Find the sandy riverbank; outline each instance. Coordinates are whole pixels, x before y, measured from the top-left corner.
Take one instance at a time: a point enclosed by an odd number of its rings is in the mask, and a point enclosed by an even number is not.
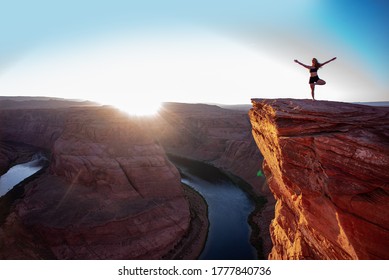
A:
[[[208,207],[205,200],[198,192],[191,188],[183,184],[183,188],[185,195],[188,200],[190,205],[191,219],[190,228],[188,232],[184,237],[168,254],[163,257],[163,259],[172,259],[193,260],[198,258],[202,251],[205,245],[207,239],[209,223],[208,218]]]

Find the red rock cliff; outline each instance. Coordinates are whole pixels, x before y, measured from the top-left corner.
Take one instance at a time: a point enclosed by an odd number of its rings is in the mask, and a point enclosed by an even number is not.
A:
[[[389,109],[344,103],[306,100],[266,100],[252,99],[253,107],[249,113],[254,138],[264,157],[264,169],[267,180],[276,200],[275,217],[270,226],[273,248],[269,258],[274,259],[389,259]]]

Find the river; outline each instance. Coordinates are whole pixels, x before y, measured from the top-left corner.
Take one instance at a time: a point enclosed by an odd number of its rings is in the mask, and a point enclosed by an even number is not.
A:
[[[0,197],[2,197],[16,185],[37,172],[42,168],[43,168],[47,160],[42,154],[37,154],[33,156],[31,161],[13,166],[4,174],[0,178]]]
[[[242,189],[233,182],[223,173],[218,169],[210,165],[195,161],[170,156],[170,160],[179,168],[182,178],[182,182],[188,185],[200,193],[204,198],[208,205],[208,216],[210,223],[207,240],[203,251],[199,258],[205,260],[228,260],[251,259],[257,259],[257,254],[255,248],[251,245],[250,240],[251,229],[248,223],[248,217],[254,208],[254,203]]]
[[[208,217],[210,222],[207,240],[204,249],[199,258],[205,260],[224,260],[257,259],[257,254],[255,248],[251,245],[250,240],[251,229],[247,221],[249,214],[254,210],[254,204],[247,194],[228,177],[218,169],[214,167],[200,162],[179,158],[170,158],[173,163],[179,168],[182,176],[182,182],[188,185],[200,193],[204,198],[208,205]],[[19,183],[39,171],[45,164],[47,160],[44,156],[37,154],[31,161],[13,166],[4,175],[0,176],[0,197],[4,196],[10,190]]]

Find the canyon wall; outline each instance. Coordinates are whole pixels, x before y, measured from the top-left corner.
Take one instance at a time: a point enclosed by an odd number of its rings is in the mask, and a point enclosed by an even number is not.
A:
[[[107,200],[105,206],[83,205],[79,209],[87,208],[88,216],[106,215],[109,222],[113,214],[107,210],[114,203],[130,201],[136,208],[138,204],[132,201],[156,200],[159,196],[162,200],[172,199],[174,205],[182,205],[181,194],[177,194],[176,183],[179,179],[179,175],[171,175],[177,171],[166,160],[163,150],[175,155],[209,163],[225,171],[238,176],[250,184],[256,195],[267,197],[268,203],[252,216],[251,220],[259,226],[263,252],[266,257],[272,246],[268,228],[274,215],[274,199],[266,184],[265,178],[257,174],[262,168],[262,157],[251,135],[251,126],[247,114],[248,108],[237,109],[227,109],[212,105],[198,104],[166,103],[155,118],[130,118],[111,109],[91,106],[68,108],[62,103],[58,104],[47,101],[32,104],[34,110],[28,108],[31,103],[18,101],[11,105],[13,109],[23,106],[23,110],[0,110],[0,119],[4,124],[0,129],[0,139],[8,141],[20,141],[52,152],[51,166],[44,177],[35,182],[34,192],[27,194],[36,197],[25,201],[37,208],[36,215],[41,215],[45,211],[51,214],[50,219],[54,219],[55,215],[66,216],[65,211],[51,212],[49,206],[44,204],[45,185],[54,182],[56,186],[63,186],[55,191],[53,200],[59,202],[60,197],[66,195],[66,200],[59,205],[69,213],[76,211],[75,202],[82,204],[81,194],[85,192],[95,200]],[[67,237],[50,240],[55,246],[67,252],[57,256],[70,258],[70,253],[59,245],[64,240],[74,240],[77,234],[89,241],[92,237],[87,235],[88,228],[73,232],[67,228],[57,235]],[[10,157],[15,152],[0,148],[0,167],[5,171],[12,161]],[[22,225],[28,220],[34,221],[39,218],[34,217],[26,210],[27,204],[20,203],[16,217],[23,211]],[[178,238],[188,227],[181,216],[181,221],[174,227],[184,229],[174,235]],[[39,232],[40,227],[28,224],[29,230],[43,236],[48,234]],[[148,257],[158,258],[162,253],[156,249],[156,254]],[[140,258],[147,254],[140,253],[131,257]],[[160,188],[159,185],[170,185],[170,188]],[[108,197],[114,197],[114,202],[109,202]],[[51,229],[54,225],[50,224],[44,227]],[[104,209],[103,213],[99,212],[100,207]],[[51,105],[56,110],[48,109]],[[152,181],[159,176],[159,181]],[[177,210],[175,206],[169,210]],[[77,258],[89,256],[81,255]],[[155,203],[150,201],[149,206]],[[120,241],[124,244],[129,241]],[[47,109],[35,109],[39,107]]]
[[[252,99],[253,107],[249,113],[254,138],[264,157],[264,169],[267,180],[276,200],[275,217],[270,226],[273,247],[269,259],[389,259],[389,107],[383,108],[335,102],[281,99],[277,100],[266,100]]]
[[[215,105],[197,104],[166,103],[160,113],[160,117],[155,124],[158,125],[154,129],[156,135],[167,152],[180,156],[202,161],[215,165],[217,167],[241,177],[253,186],[261,194],[268,192],[268,188],[264,187],[265,180],[256,175],[261,168],[262,156],[258,150],[251,134],[251,125],[247,115],[247,110],[237,110],[225,109]]]
[[[157,259],[162,257],[172,249],[188,231],[190,220],[189,206],[182,191],[178,170],[168,160],[163,149],[157,142],[149,130],[148,125],[137,118],[132,118],[111,108],[97,107],[78,107],[80,108],[6,110],[0,111],[0,139],[8,143],[17,142],[42,148],[51,152],[50,166],[43,175],[25,185],[23,196],[15,202],[0,229],[0,259],[47,259],[51,258],[66,259]],[[10,158],[3,156],[3,166],[9,165]],[[3,155],[10,154],[4,149]]]

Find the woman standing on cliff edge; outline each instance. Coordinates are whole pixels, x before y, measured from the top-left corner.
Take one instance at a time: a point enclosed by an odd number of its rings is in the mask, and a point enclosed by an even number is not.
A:
[[[293,61],[295,62],[308,69],[309,69],[310,73],[310,77],[309,82],[311,89],[312,99],[315,100],[314,95],[315,85],[325,85],[326,83],[325,81],[319,78],[317,73],[318,69],[325,65],[326,64],[336,59],[336,57],[333,58],[323,63],[319,63],[317,59],[315,58],[312,59],[312,65],[310,66],[304,64],[300,62],[296,59]]]

